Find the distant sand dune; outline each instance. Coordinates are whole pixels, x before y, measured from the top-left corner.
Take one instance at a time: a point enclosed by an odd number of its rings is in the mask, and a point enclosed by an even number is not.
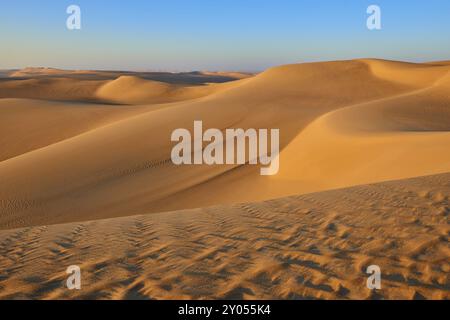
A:
[[[68,101],[80,101],[96,102],[95,94],[97,90],[105,82],[98,80],[82,80],[67,78],[36,78],[16,80],[6,80],[0,81],[0,98],[20,98],[45,100]]]
[[[130,106],[121,106],[120,108],[116,106],[96,104],[85,104],[74,102],[70,102],[40,101],[28,99],[0,99],[1,126],[0,131],[0,161],[24,154],[37,149],[42,148],[102,126],[115,122],[124,118],[139,114],[148,111],[150,108],[145,108]]]
[[[154,81],[145,80],[134,76],[122,76],[117,79],[109,82],[98,88],[95,94],[100,100],[124,104],[166,103],[193,99],[202,97],[217,91],[229,85],[226,84],[211,84],[200,86],[183,86]]]
[[[40,67],[28,67],[23,69],[14,71],[10,73],[9,72],[9,77],[32,77],[36,76],[61,75],[66,75],[84,73],[93,73],[95,72],[89,71],[75,70],[71,71],[54,68]]]

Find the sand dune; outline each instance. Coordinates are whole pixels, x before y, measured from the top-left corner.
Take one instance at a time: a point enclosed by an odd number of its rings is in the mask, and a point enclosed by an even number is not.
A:
[[[92,71],[84,71],[76,70],[72,71],[59,69],[55,68],[39,67],[28,67],[23,69],[17,70],[10,72],[8,76],[11,77],[33,77],[38,76],[61,75],[65,75],[81,73],[92,73]]]
[[[130,106],[118,106],[95,104],[85,104],[77,102],[61,102],[25,99],[0,99],[0,112],[1,116],[0,123],[0,161],[6,160],[55,143],[108,124],[113,123],[119,120],[148,111],[151,108],[146,108]]]
[[[171,84],[163,82],[145,80],[141,78],[133,76],[122,76],[117,79],[109,82],[103,85],[97,90],[95,94],[100,100],[123,104],[139,104],[162,103],[181,101],[202,97],[220,90],[229,85],[225,84],[211,84],[200,86],[183,86]]]
[[[17,143],[12,133],[3,140],[4,158],[15,156],[0,163],[0,175],[4,183],[0,185],[1,207],[0,228],[7,228],[97,219],[245,201],[257,201],[294,194],[450,171],[448,123],[448,66],[442,66],[371,60],[360,60],[283,66],[271,69],[254,77],[218,85],[221,89],[211,92],[203,97],[166,104],[145,105],[129,109],[101,107],[97,121],[89,116],[89,122],[80,122],[77,118],[64,117],[55,128],[63,128],[60,133],[48,132],[46,121],[36,123],[36,140],[30,138],[26,147],[14,147]],[[250,166],[174,166],[170,160],[170,133],[177,128],[190,128],[196,119],[202,119],[205,126],[224,129],[229,127],[250,128],[281,128],[280,174],[274,177],[261,177],[257,168]],[[113,96],[124,91],[118,99],[144,99],[171,95],[163,92],[176,90],[171,85],[146,81],[138,78],[123,77],[106,84],[100,91]],[[80,113],[85,115],[93,106],[80,107]],[[16,122],[26,113],[16,110]],[[175,95],[181,99],[188,99],[183,94]],[[418,80],[411,82],[416,71]],[[43,118],[52,119],[44,113]]]
[[[450,64],[444,61],[419,64],[369,59],[300,64],[275,67],[256,75],[221,72],[168,73],[104,71],[71,71],[43,68],[30,68],[14,72],[0,79],[0,230],[0,292],[0,297],[38,298],[71,297],[71,293],[60,287],[64,270],[54,269],[70,263],[80,264],[88,273],[86,288],[78,297],[119,298],[449,298],[448,210],[450,158]],[[280,172],[274,176],[261,176],[257,165],[194,166],[175,166],[170,159],[172,131],[179,128],[192,129],[194,120],[202,120],[204,128],[280,129]],[[364,266],[376,261],[385,268],[386,289],[372,294],[364,286]],[[440,175],[394,182],[388,181],[436,174]]]
[[[238,79],[242,79],[251,77],[255,74],[250,73],[238,72],[218,71],[214,72],[208,71],[202,71],[201,74],[211,76],[220,76],[233,78],[237,80]]]
[[[37,78],[35,79],[27,79],[0,81],[0,98],[21,98],[47,100],[60,101],[77,101],[96,102],[95,94],[97,90],[105,82],[97,80],[81,80],[66,78]]]
[[[448,93],[450,88],[450,74],[447,74],[431,86],[391,98],[351,106],[326,114],[313,122],[284,150],[281,156],[285,163],[277,179],[304,180],[309,181],[320,189],[334,188],[379,181],[446,172],[450,172],[450,102]]]
[[[30,67],[18,70],[0,70],[0,76],[3,78],[11,78],[9,80],[32,79],[66,78],[84,80],[113,80],[123,76],[135,76],[149,80],[157,81],[176,84],[192,84],[221,83],[254,76],[252,73],[232,72],[210,72],[204,71],[182,72],[161,72],[143,71],[145,72],[129,71],[87,70],[65,70],[52,68],[36,67]]]
[[[187,84],[173,84],[151,80],[146,80],[135,76],[127,75],[120,75],[116,79],[110,80],[105,80],[91,79],[87,80],[74,78],[60,77],[45,77],[33,79],[27,79],[0,81],[0,98],[21,98],[57,101],[84,102],[108,104],[145,104],[164,103],[192,99],[204,96],[218,91],[229,86],[225,83]]]
[[[264,202],[233,205],[68,224],[17,229],[0,232],[0,298],[63,299],[75,298],[90,299],[184,299],[192,298],[261,299],[423,299],[450,299],[450,279],[449,214],[450,174],[440,175],[291,197]],[[366,286],[366,268],[373,264],[380,266],[382,274],[382,290],[370,291]],[[68,291],[64,284],[68,276],[65,271],[69,265],[78,265],[81,269],[81,290]]]

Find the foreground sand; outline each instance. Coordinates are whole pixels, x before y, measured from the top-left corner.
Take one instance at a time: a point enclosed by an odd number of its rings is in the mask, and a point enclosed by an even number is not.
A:
[[[124,299],[164,298],[291,299],[331,298],[344,299],[386,298],[391,299],[450,299],[450,277],[449,214],[450,174],[432,176],[278,199],[265,202],[232,205],[68,224],[17,229],[0,232],[0,298],[25,298],[40,299],[63,298]],[[72,264],[80,265],[82,272],[82,290],[70,291],[65,288],[65,269]],[[371,291],[366,288],[366,267],[372,264],[380,265],[382,273],[382,290]]]

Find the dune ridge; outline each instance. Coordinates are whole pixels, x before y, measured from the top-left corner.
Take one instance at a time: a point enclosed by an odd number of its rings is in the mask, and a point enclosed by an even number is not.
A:
[[[108,101],[121,104],[137,104],[166,103],[189,100],[202,97],[211,94],[229,86],[229,84],[209,84],[198,86],[183,86],[156,81],[150,81],[134,76],[121,76],[115,80],[110,81],[98,88],[95,93],[96,97],[103,101]]]
[[[275,67],[253,77],[216,85],[213,90],[184,87],[126,76],[106,83],[100,89],[105,96],[138,102],[155,98],[154,103],[125,107],[85,103],[79,107],[62,102],[59,112],[66,114],[58,118],[53,110],[57,107],[46,102],[39,108],[7,108],[12,101],[3,99],[0,113],[10,113],[2,127],[2,159],[0,173],[3,182],[0,186],[0,229],[115,217],[239,202],[258,201],[290,195],[450,171],[449,134],[448,66],[373,60],[356,60],[292,65]],[[170,133],[177,128],[191,128],[194,120],[202,119],[205,127],[221,128],[281,128],[280,174],[274,177],[260,177],[258,168],[251,166],[174,166],[170,160]],[[27,122],[34,127],[33,133],[17,132],[14,127],[5,124],[13,119],[19,124],[31,109],[45,121]],[[205,90],[202,96],[193,97],[191,90]],[[73,117],[74,108],[79,108],[79,117]],[[171,103],[161,103],[160,96]],[[26,143],[16,144],[22,138]]]

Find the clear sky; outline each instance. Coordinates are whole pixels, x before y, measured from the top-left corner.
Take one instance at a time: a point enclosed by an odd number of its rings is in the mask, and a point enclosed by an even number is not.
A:
[[[237,0],[69,0],[0,0],[0,69],[22,68],[28,66],[43,66],[74,69],[164,70],[173,71],[204,70],[227,70],[258,71],[274,65],[298,62],[372,57],[413,61],[450,60],[450,0]],[[73,3],[81,7],[82,30],[70,31],[66,28],[66,8]],[[370,31],[366,28],[367,8],[371,3],[381,7],[382,30]]]

